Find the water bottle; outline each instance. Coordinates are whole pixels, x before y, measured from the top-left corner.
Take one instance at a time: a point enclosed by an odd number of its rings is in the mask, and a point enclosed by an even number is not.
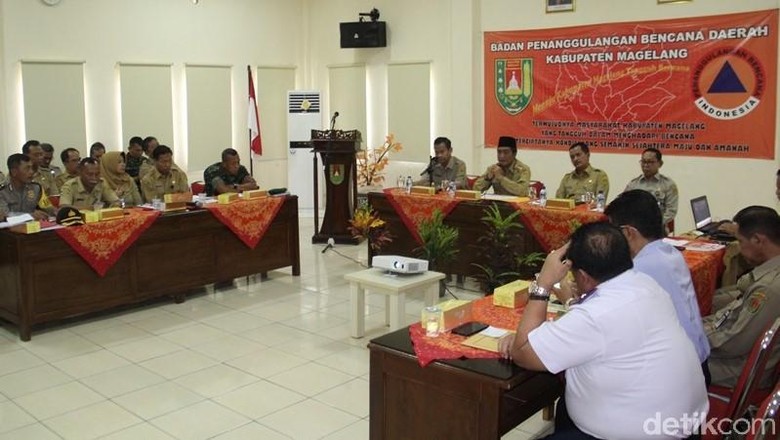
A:
[[[407,176],[405,184],[406,193],[410,195],[411,191],[413,185],[413,181],[411,176]]]
[[[605,208],[605,196],[603,191],[598,191],[598,193],[596,197],[596,210],[600,212],[603,212]]]
[[[546,190],[547,189],[543,188],[539,191],[539,202],[540,206],[545,207],[546,205],[547,199]]]
[[[456,184],[454,181],[450,181],[447,188],[447,193],[448,197],[453,198],[455,197],[456,189]]]

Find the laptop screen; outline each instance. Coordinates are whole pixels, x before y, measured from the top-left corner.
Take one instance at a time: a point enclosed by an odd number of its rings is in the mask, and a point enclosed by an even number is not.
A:
[[[706,196],[702,196],[691,199],[691,208],[693,213],[694,219],[695,224],[697,229],[707,225],[707,224],[711,223],[711,215]]]

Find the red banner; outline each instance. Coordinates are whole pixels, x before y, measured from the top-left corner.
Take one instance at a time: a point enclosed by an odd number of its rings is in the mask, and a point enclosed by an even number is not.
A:
[[[494,146],[499,136],[517,137],[521,148],[548,150],[566,150],[574,141],[586,141],[595,152],[636,153],[652,146],[666,154],[773,159],[775,150],[777,42],[778,10],[705,17],[520,31],[486,32],[484,40],[485,68],[485,144]]]

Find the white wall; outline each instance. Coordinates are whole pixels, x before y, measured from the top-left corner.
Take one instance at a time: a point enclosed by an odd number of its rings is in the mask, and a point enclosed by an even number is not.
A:
[[[3,85],[0,92],[5,113],[0,130],[3,142],[3,157],[19,150],[24,141],[19,70],[20,60],[85,60],[87,144],[100,140],[111,150],[125,148],[130,135],[154,135],[154,133],[121,133],[117,62],[154,63],[172,63],[173,97],[173,139],[159,139],[174,149],[176,162],[187,167],[187,138],[184,63],[227,65],[232,66],[232,146],[240,151],[245,165],[249,163],[246,121],[247,79],[245,66],[272,65],[295,66],[301,63],[303,35],[295,30],[302,28],[303,0],[205,0],[196,5],[187,0],[64,0],[52,8],[33,0],[0,0],[0,43],[0,79]],[[221,150],[231,145],[214,145],[213,162],[218,162]],[[286,151],[286,145],[269,145],[264,147]],[[262,175],[262,163],[254,174]],[[199,170],[189,170],[196,178]],[[84,154],[86,146],[79,146]]]
[[[577,1],[575,12],[545,14],[543,1],[521,2],[513,0],[483,0],[481,9],[482,31],[516,30],[542,28],[551,28],[600,23],[647,20],[713,15],[779,8],[780,0],[748,0],[737,2],[729,0],[697,0],[687,3],[658,5],[655,0],[616,2],[612,0]],[[745,206],[756,204],[778,207],[774,193],[775,176],[780,158],[780,150],[776,141],[775,160],[700,158],[677,156],[665,156],[665,164],[661,172],[676,180],[680,191],[680,206],[676,221],[676,230],[681,231],[690,229],[693,223],[689,200],[697,195],[707,194],[714,217],[729,217]],[[571,165],[566,152],[521,151],[517,155],[532,168],[532,179],[544,181],[548,187],[555,191],[563,173],[570,171]],[[630,179],[640,174],[638,155],[593,153],[590,163],[607,171],[610,178],[610,198],[614,198]],[[482,150],[481,157],[483,165],[495,160],[495,150]],[[482,104],[473,117],[478,120],[483,121]],[[479,124],[479,131],[474,142],[483,137],[483,124]],[[480,73],[480,91],[483,79]],[[474,60],[481,65],[482,60]]]
[[[544,0],[213,0],[201,0],[197,6],[188,0],[64,0],[53,8],[33,0],[0,0],[0,136],[3,156],[18,150],[23,140],[19,60],[85,60],[87,142],[102,141],[111,149],[123,147],[131,133],[121,133],[116,62],[173,63],[174,136],[163,141],[174,147],[177,162],[186,167],[187,148],[184,73],[184,63],[232,65],[232,142],[247,163],[248,155],[246,128],[246,65],[296,67],[296,88],[322,90],[324,115],[338,109],[328,109],[328,65],[366,65],[367,133],[363,133],[364,146],[379,146],[387,132],[387,64],[428,60],[431,64],[432,92],[431,139],[442,134],[452,139],[456,154],[467,162],[469,173],[478,174],[495,160],[495,151],[483,148],[483,97],[482,32],[699,16],[777,8],[780,0],[695,0],[689,3],[657,5],[655,0],[616,2],[612,0],[580,0],[574,13],[544,14]],[[681,208],[677,219],[678,229],[691,227],[691,216],[687,201],[698,194],[709,194],[714,215],[729,216],[748,203],[776,206],[773,186],[780,150],[775,161],[669,157],[662,171],[677,181],[681,191]],[[388,26],[388,47],[373,49],[339,49],[338,22],[357,21],[359,12],[368,12],[374,6]],[[533,168],[533,178],[545,181],[554,191],[562,174],[571,168],[566,152],[520,151],[520,157]],[[631,177],[639,174],[638,158],[630,155],[594,154],[591,162],[609,172],[613,197]],[[267,155],[256,159],[256,175],[269,178],[268,186],[284,186],[286,145],[263,145]],[[394,184],[396,174],[392,160],[387,183]],[[396,164],[407,173],[422,164]],[[215,162],[224,145],[214,147]],[[285,128],[262,126],[265,131]],[[195,178],[200,170],[190,170]]]

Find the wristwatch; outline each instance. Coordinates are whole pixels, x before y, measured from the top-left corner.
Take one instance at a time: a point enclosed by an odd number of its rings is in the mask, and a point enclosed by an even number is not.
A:
[[[535,300],[548,301],[550,296],[550,292],[546,289],[538,285],[536,281],[533,281],[529,287],[529,300]]]
[[[238,190],[239,186],[239,185],[235,183],[232,185],[234,190]]]

